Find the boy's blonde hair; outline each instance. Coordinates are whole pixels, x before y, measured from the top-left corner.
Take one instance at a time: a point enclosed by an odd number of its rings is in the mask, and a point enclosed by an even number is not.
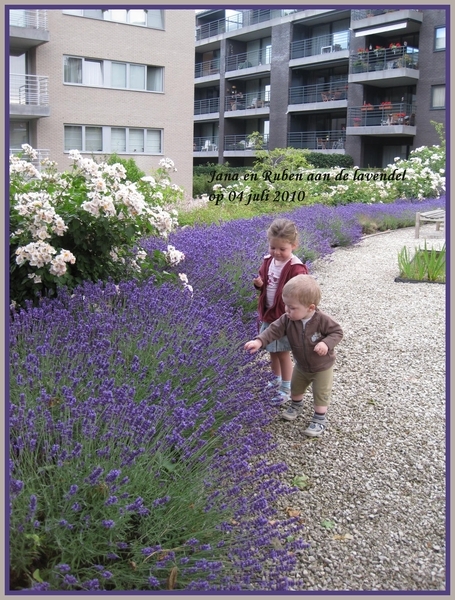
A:
[[[283,218],[279,218],[274,220],[267,230],[267,236],[268,240],[275,238],[280,238],[292,244],[298,244],[298,235],[297,228],[294,222],[288,219]]]
[[[310,275],[306,275],[300,274],[290,279],[283,287],[282,295],[296,300],[303,306],[307,307],[313,304],[317,307],[321,300],[321,290],[317,281]]]

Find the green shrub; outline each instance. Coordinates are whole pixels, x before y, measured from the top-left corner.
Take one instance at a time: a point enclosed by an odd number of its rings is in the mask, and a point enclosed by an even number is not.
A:
[[[125,167],[121,164],[99,164],[89,158],[83,158],[76,149],[69,152],[73,163],[71,171],[58,173],[56,163],[48,160],[40,174],[26,158],[36,158],[36,153],[29,145],[24,145],[24,152],[18,156],[11,156],[10,164],[10,300],[22,305],[26,300],[35,300],[38,295],[54,295],[58,286],[66,286],[71,290],[84,281],[106,281],[111,278],[115,281],[132,277],[137,278],[153,275],[160,281],[177,277],[168,273],[169,262],[176,265],[182,257],[175,249],[168,249],[168,253],[159,252],[149,255],[138,246],[139,240],[147,235],[156,234],[166,237],[177,224],[177,218],[161,208],[161,204],[180,197],[181,189],[171,185],[168,173],[174,166],[165,158],[155,177],[142,177],[134,183],[127,179]],[[129,160],[128,165],[133,176],[139,176],[140,172]]]
[[[333,167],[350,168],[354,165],[353,157],[349,155],[335,154],[325,154],[321,152],[309,152],[306,157],[309,163],[310,163],[316,168],[331,168]]]
[[[106,157],[105,161],[108,165],[121,164],[125,169],[125,173],[126,179],[134,183],[139,181],[142,177],[146,176],[146,173],[140,169],[136,163],[133,158],[126,159],[114,153]]]

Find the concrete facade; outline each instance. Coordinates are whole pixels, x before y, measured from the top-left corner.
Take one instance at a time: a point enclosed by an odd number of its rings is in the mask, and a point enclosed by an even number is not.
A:
[[[26,50],[27,72],[46,76],[49,117],[34,119],[33,111],[37,108],[29,106],[28,141],[34,148],[45,149],[62,170],[69,168],[68,153],[65,149],[65,126],[87,126],[102,132],[103,148],[85,153],[101,160],[112,152],[110,137],[113,127],[141,136],[144,131],[161,140],[160,148],[148,152],[145,142],[138,151],[130,152],[130,145],[118,154],[124,158],[134,158],[139,167],[148,174],[158,166],[160,159],[169,156],[174,162],[178,171],[172,174],[172,182],[183,187],[188,195],[192,193],[192,161],[193,77],[194,61],[190,49],[194,47],[194,14],[186,10],[163,10],[163,28],[153,27],[109,20],[100,15],[101,11],[83,11],[84,15],[68,14],[62,10],[46,10],[48,40]],[[161,92],[112,87],[107,77],[111,63],[120,64],[131,73],[134,66],[145,67],[147,76],[150,68],[163,68],[164,84]],[[101,64],[103,82],[68,83],[64,78],[64,57],[73,57],[85,61]],[[20,53],[20,27],[15,26],[13,31],[16,53]],[[20,117],[26,121],[27,115],[14,115],[16,106],[10,104],[10,118],[17,122]]]

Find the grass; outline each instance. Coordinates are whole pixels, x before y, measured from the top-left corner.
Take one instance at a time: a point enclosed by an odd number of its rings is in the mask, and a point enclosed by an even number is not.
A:
[[[240,219],[247,219],[264,214],[269,214],[273,215],[282,212],[288,212],[294,208],[298,208],[302,205],[288,202],[252,202],[247,205],[244,203],[224,201],[216,205],[214,200],[204,205],[197,204],[193,210],[189,204],[189,210],[179,211],[179,226],[190,226],[225,222]]]

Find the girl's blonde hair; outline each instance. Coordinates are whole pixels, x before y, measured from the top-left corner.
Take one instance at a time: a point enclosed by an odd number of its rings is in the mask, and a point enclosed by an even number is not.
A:
[[[283,218],[279,218],[274,220],[270,226],[267,231],[267,236],[268,240],[275,238],[279,238],[284,240],[292,244],[298,244],[298,234],[296,226],[294,222],[288,219]]]
[[[310,275],[304,274],[306,275],[300,274],[290,279],[283,288],[282,295],[283,296],[297,300],[303,306],[307,307],[313,304],[317,307],[321,300],[321,290],[317,281]]]

